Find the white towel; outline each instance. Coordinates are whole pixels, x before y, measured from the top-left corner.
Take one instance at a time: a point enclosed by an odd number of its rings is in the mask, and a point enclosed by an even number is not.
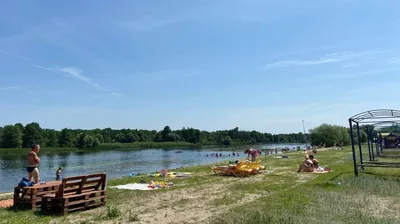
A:
[[[128,184],[115,186],[109,187],[112,188],[122,189],[133,190],[155,190],[152,188],[147,187],[149,186],[149,185],[145,183],[144,184],[138,183],[134,183],[132,184]]]

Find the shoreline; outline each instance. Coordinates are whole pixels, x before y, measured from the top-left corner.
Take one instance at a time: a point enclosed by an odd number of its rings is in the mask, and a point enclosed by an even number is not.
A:
[[[199,166],[208,166],[220,164],[227,164],[231,160],[242,160],[247,158],[247,156],[241,156],[239,157],[231,157],[232,159],[227,158],[226,160],[218,161],[219,162],[213,161],[211,161],[204,164],[187,166],[188,167],[182,167],[172,168],[168,170],[170,171],[176,171],[180,170],[189,169]],[[159,170],[157,171],[150,171],[143,173],[138,174],[140,175],[134,176],[129,176],[129,174],[122,176],[114,177],[107,179],[112,182],[122,179],[136,177],[148,177],[147,174],[160,172]],[[278,154],[275,154],[261,155],[261,158],[266,157],[270,157],[277,158],[284,154],[304,154],[303,150],[297,151],[299,150],[295,150],[289,149],[291,150],[283,154],[279,149]],[[9,194],[13,195],[13,191],[0,191],[0,200],[2,200],[2,196]],[[332,150],[332,148],[321,148],[317,150],[319,151],[323,151]],[[131,149],[134,150],[139,150],[137,149]],[[50,181],[52,180],[48,180],[46,181]]]
[[[227,159],[222,161],[206,163],[205,164],[195,165],[184,167],[180,167],[176,168],[168,169],[168,173],[170,171],[175,171],[188,169],[192,169],[198,167],[215,165],[224,164],[228,164],[230,160],[231,159]],[[136,176],[129,176],[129,173],[125,176],[121,176],[107,179],[107,182],[115,182],[119,180],[122,180],[132,178],[148,178],[147,174],[161,172],[159,171],[149,171],[151,172],[141,173]],[[10,196],[13,196],[13,191],[9,191],[1,192],[0,190],[0,200],[5,200],[1,198],[3,197]],[[284,153],[279,153],[277,154],[262,155],[258,157],[257,158],[257,159],[261,159],[264,157],[271,157],[279,155],[281,155]],[[231,157],[238,160],[242,160],[247,159],[247,155],[243,157]],[[299,151],[294,150],[286,153],[287,154],[299,153]],[[46,181],[50,181],[52,180],[48,180]]]

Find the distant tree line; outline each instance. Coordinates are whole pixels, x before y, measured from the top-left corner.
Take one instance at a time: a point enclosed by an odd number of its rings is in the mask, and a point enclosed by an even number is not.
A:
[[[69,129],[65,128],[60,131],[52,129],[41,128],[38,123],[34,122],[24,125],[19,123],[12,125],[6,125],[0,128],[0,148],[28,148],[35,144],[40,144],[46,147],[66,147],[89,148],[95,148],[104,143],[123,143],[146,142],[184,142],[208,145],[215,144],[221,144],[225,145],[238,144],[275,143],[304,143],[309,137],[307,133],[306,137],[303,133],[279,134],[263,133],[256,131],[248,131],[240,130],[237,127],[231,130],[203,131],[193,128],[183,128],[179,130],[172,130],[167,125],[162,131],[152,130],[124,129],[115,130],[110,128],[89,130],[77,129]]]

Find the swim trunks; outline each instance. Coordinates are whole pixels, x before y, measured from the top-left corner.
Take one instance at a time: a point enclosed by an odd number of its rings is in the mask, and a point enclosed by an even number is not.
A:
[[[31,166],[33,167],[28,166],[27,168],[27,172],[31,173],[34,169],[35,171],[36,166]]]

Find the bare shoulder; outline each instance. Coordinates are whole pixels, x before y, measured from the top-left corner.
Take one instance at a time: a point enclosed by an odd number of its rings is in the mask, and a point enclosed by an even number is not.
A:
[[[30,152],[29,152],[28,156],[37,157],[38,157],[36,153],[32,151]]]

